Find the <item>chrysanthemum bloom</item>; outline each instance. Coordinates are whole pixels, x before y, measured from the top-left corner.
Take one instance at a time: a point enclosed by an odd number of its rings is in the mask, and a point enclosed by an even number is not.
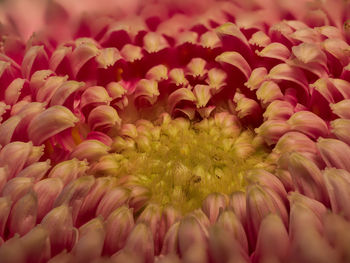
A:
[[[313,1],[133,1],[126,5],[123,1],[16,1],[4,1],[1,8],[0,104],[0,263],[43,262],[134,262],[263,263],[350,262],[350,21],[350,2],[341,0]]]

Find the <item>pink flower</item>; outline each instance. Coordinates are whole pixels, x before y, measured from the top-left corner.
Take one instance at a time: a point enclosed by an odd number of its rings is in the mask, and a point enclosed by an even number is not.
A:
[[[204,263],[239,262],[265,263],[270,262],[349,262],[350,198],[350,139],[349,135],[350,121],[350,4],[346,1],[311,1],[298,0],[291,3],[279,0],[249,1],[167,1],[116,1],[17,0],[1,2],[0,23],[0,262],[200,262]]]

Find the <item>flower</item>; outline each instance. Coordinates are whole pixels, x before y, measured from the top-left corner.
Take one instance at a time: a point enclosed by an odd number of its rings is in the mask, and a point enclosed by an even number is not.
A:
[[[132,1],[127,4],[121,1],[75,1],[3,1],[0,17],[0,256],[1,262],[215,262],[291,262],[349,262],[350,221],[350,168],[349,164],[350,140],[348,133],[350,125],[350,60],[349,1],[238,1]]]

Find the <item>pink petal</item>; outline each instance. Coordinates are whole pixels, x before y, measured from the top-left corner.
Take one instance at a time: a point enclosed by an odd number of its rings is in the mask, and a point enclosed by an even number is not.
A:
[[[333,113],[337,115],[341,118],[346,119],[350,119],[350,99],[345,99],[335,104],[331,104],[330,106],[332,110]]]
[[[327,205],[328,205],[329,201],[328,195],[325,187],[325,183],[322,177],[322,173],[321,172],[314,162],[309,159],[298,153],[294,152],[289,155],[289,162],[288,169],[291,174],[294,184],[298,192],[307,196],[315,199]]]
[[[261,57],[265,58],[278,59],[276,60],[286,61],[290,56],[290,52],[288,48],[282,44],[277,42],[273,42],[265,47],[260,51],[256,51],[256,54]]]
[[[44,162],[40,162],[34,163],[28,166],[19,173],[18,173],[17,177],[25,177],[34,178],[35,182],[37,182],[41,180],[46,174],[49,169],[51,168],[50,161],[49,159]]]
[[[47,139],[60,132],[70,127],[73,127],[78,120],[68,109],[62,106],[53,106],[43,112],[39,114],[35,117],[33,119],[29,125],[28,129],[28,133],[29,137],[34,144],[39,145]]]
[[[255,132],[264,138],[264,139],[268,145],[276,144],[282,136],[290,130],[290,126],[283,120],[269,120],[265,122],[260,126],[261,127],[255,129]]]
[[[77,92],[83,88],[85,86],[83,82],[71,81],[64,81],[60,86],[56,86],[54,92],[51,96],[50,105],[51,107],[55,105],[64,105],[68,98],[73,94]],[[60,83],[63,80],[59,80]]]
[[[48,176],[48,178],[60,178],[62,181],[64,185],[65,185],[79,177],[84,175],[86,171],[88,168],[88,163],[85,161],[79,161],[78,159],[74,158],[73,159],[61,162],[52,168]]]
[[[47,178],[36,183],[33,187],[34,192],[36,193],[37,199],[37,222],[41,222],[42,218],[49,212],[50,212],[53,207],[54,202],[61,192],[63,188],[63,184],[61,180],[58,178]]]
[[[287,101],[275,100],[270,103],[263,114],[264,119],[269,120],[279,120],[277,119],[285,120],[289,119],[293,114],[294,113],[293,106],[288,102]]]
[[[215,58],[215,62],[216,61],[222,64],[226,63],[236,68],[245,76],[246,80],[248,80],[248,79],[251,74],[251,69],[248,63],[243,56],[236,52],[224,52]]]
[[[90,113],[88,119],[88,123],[92,130],[101,130],[109,129],[116,126],[120,126],[121,124],[121,120],[116,110],[113,108],[109,106],[105,105],[100,105],[93,109]]]
[[[52,256],[56,255],[62,251],[62,250],[66,249],[70,250],[74,245],[77,234],[73,228],[73,224],[71,212],[67,205],[62,205],[64,206],[57,207],[50,211],[43,219],[41,223],[44,228],[49,232],[49,236],[51,245]]]
[[[126,242],[127,238],[132,230],[134,226],[134,220],[133,216],[132,211],[125,206],[121,206],[123,207],[118,208],[111,213],[106,220],[106,234],[104,246],[104,252],[109,255],[111,255],[123,248]]]
[[[22,236],[26,234],[36,225],[37,215],[37,198],[34,192],[29,192],[21,198],[13,205],[9,218],[9,234],[11,238],[16,233]]]
[[[203,212],[207,215],[209,219],[211,224],[214,224],[219,216],[220,211],[221,211],[225,210],[227,202],[227,200],[225,196],[221,194],[216,193],[208,195],[203,201],[202,204],[202,208]]]
[[[104,218],[107,219],[110,214],[117,208],[127,204],[130,194],[128,190],[124,188],[120,187],[116,187],[114,188],[104,195],[99,204],[96,211],[96,216],[100,215]]]
[[[150,228],[146,225],[142,223],[138,223],[140,224],[135,225],[134,229],[133,229],[128,238],[125,245],[124,250],[131,252],[137,255],[141,258],[142,258],[144,263],[152,263],[154,260],[154,251],[152,234]]]
[[[10,197],[0,197],[0,235],[2,237],[4,237],[4,233],[5,229],[8,219],[11,209],[12,202]]]
[[[331,132],[340,140],[350,145],[350,135],[348,131],[349,131],[350,127],[350,120],[344,119],[336,119],[330,123],[331,125]]]
[[[325,137],[327,136],[329,132],[328,127],[324,120],[319,117],[315,114],[311,112],[307,111],[300,111],[295,113],[294,113],[287,122],[290,126],[292,130],[300,131],[301,132],[307,135],[312,139],[316,139],[321,136],[321,137]]]
[[[106,145],[99,141],[95,140],[86,140],[81,143],[71,152],[70,157],[72,158],[76,158],[80,160],[84,160],[85,159],[89,162],[97,161],[101,156],[107,155],[110,148]]]
[[[30,79],[32,73],[38,70],[42,69],[47,68],[48,64],[48,56],[44,48],[44,46],[32,46],[26,52],[21,65],[22,71],[23,76],[27,79]]]
[[[350,147],[345,143],[339,140],[333,139],[329,139],[319,138],[317,144],[316,144],[322,158],[328,167],[333,167],[350,171],[350,165],[349,161],[350,153]]]

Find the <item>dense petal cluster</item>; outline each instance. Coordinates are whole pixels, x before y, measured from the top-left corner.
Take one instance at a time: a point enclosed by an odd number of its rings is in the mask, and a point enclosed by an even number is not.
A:
[[[221,1],[132,1],[127,5],[122,1],[102,1],[99,7],[92,1],[39,0],[33,1],[18,0],[2,2],[0,37],[0,261],[5,263],[44,262],[110,262],[159,263],[194,262],[209,263],[346,262],[350,261],[350,18],[350,2],[341,0],[327,1]]]

